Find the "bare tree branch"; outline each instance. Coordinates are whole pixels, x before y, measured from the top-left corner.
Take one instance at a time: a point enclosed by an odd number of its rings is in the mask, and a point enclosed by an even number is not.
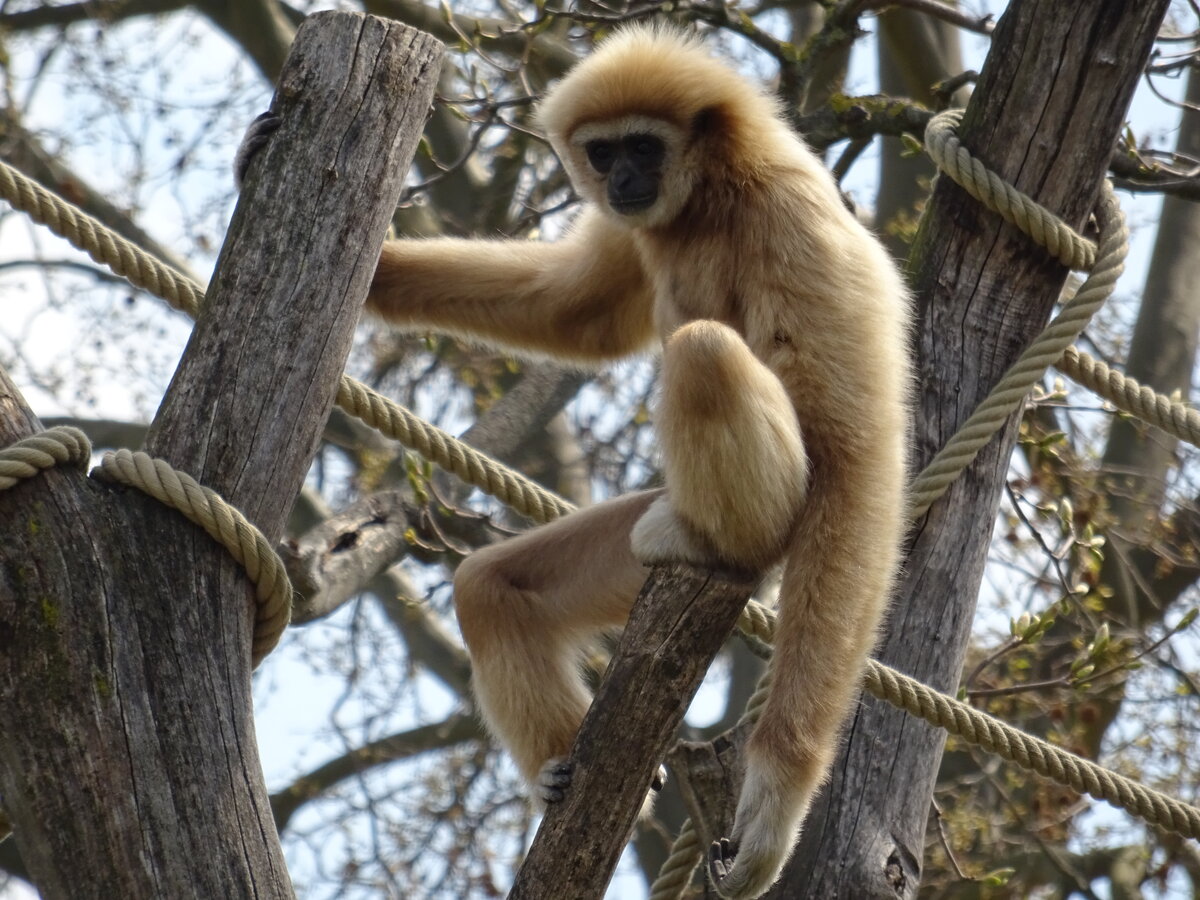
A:
[[[468,741],[485,739],[485,735],[475,716],[458,712],[442,722],[417,728],[372,741],[322,765],[297,779],[289,786],[271,795],[270,804],[278,831],[283,831],[297,811],[305,804],[317,798],[343,781],[378,767],[434,750],[443,749]]]

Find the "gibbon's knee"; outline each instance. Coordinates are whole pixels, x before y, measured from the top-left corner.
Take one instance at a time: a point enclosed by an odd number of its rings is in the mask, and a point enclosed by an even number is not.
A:
[[[805,497],[808,463],[796,414],[783,384],[751,351],[735,330],[718,322],[701,320],[687,324],[673,333],[664,350],[660,403],[657,421],[670,504],[685,522],[716,548],[721,562],[761,572],[781,557]]]
[[[523,617],[519,590],[505,570],[503,562],[485,548],[471,554],[461,562],[454,576],[454,608],[464,640],[473,656],[486,653],[490,646],[503,646],[508,639],[505,633],[507,628],[516,626]]]

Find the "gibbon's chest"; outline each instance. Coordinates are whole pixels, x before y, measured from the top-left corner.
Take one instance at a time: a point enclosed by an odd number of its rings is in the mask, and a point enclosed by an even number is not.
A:
[[[687,323],[701,318],[719,321],[738,331],[756,357],[784,383],[803,428],[842,433],[842,425],[854,430],[854,422],[840,423],[842,405],[857,406],[840,381],[830,379],[829,371],[853,373],[862,368],[858,357],[844,358],[846,352],[858,353],[874,344],[846,305],[828,302],[821,272],[799,270],[773,251],[778,248],[763,240],[755,254],[745,253],[746,248],[696,240],[682,246],[658,245],[646,240],[638,248],[654,288],[654,322],[662,340]],[[860,339],[845,340],[847,334],[859,335]]]
[[[745,335],[745,302],[739,291],[739,277],[734,262],[726,251],[713,247],[666,248],[651,246],[641,247],[645,269],[650,275],[654,290],[654,321],[660,337],[664,339],[684,324],[701,319],[720,321]]]
[[[760,359],[772,369],[793,359],[797,353],[820,355],[820,349],[809,346],[810,329],[806,328],[800,308],[779,290],[803,278],[803,274],[785,271],[781,261],[774,259],[769,247],[764,247],[750,259],[728,243],[697,240],[682,246],[655,246],[649,242],[639,249],[654,288],[654,321],[661,340],[689,322],[702,319],[719,321],[737,331]]]

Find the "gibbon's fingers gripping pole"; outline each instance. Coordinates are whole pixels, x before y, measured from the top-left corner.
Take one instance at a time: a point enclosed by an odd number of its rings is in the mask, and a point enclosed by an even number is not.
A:
[[[20,765],[0,765],[0,791],[27,869],[44,897],[293,897],[257,755],[249,679],[253,602],[247,573],[209,536],[154,499],[56,467],[0,493],[0,615],[9,636],[0,663],[0,758]],[[320,13],[305,19],[282,72],[274,106],[285,123],[253,164],[197,326],[148,438],[147,449],[227,498],[274,543],[305,476],[331,406],[381,244],[435,87],[440,49],[434,40],[398,23],[348,13]],[[0,446],[41,429],[0,371]]]

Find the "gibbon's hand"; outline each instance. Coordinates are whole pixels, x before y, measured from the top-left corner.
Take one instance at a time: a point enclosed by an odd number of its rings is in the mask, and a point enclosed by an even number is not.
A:
[[[282,117],[269,110],[255,118],[248,128],[237,150],[233,163],[233,170],[236,186],[240,192],[251,161],[267,143],[271,136],[282,125]]]
[[[732,870],[737,851],[737,845],[728,838],[722,838],[711,843],[708,855],[708,864],[710,877],[719,890],[722,881]]]

